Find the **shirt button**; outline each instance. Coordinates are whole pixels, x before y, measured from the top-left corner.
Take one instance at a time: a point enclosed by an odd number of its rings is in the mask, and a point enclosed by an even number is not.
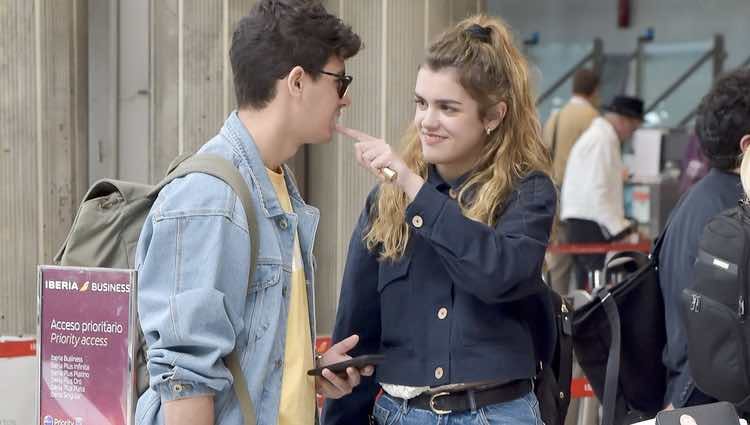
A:
[[[286,230],[288,226],[288,222],[286,218],[287,217],[281,217],[277,220],[277,224],[280,229],[285,230]]]
[[[448,314],[448,312],[447,308],[443,307],[438,310],[438,314],[437,315],[440,320],[442,320],[446,318]]]
[[[414,215],[412,219],[412,224],[414,227],[419,229],[420,228],[423,226],[423,220],[421,216],[417,215]]]
[[[439,367],[438,366],[435,370],[435,371],[434,375],[436,379],[440,379],[443,377],[444,373],[444,372],[443,368]]]
[[[456,199],[458,194],[457,193],[455,189],[451,188],[448,193],[449,193],[450,198],[455,199]]]

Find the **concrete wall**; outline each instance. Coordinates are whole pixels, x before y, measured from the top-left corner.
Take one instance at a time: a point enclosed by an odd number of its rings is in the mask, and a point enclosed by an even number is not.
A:
[[[255,0],[225,0],[208,2],[199,0],[130,0],[119,3],[118,20],[121,29],[116,36],[119,40],[119,82],[117,124],[116,149],[117,175],[121,178],[146,182],[158,181],[173,158],[181,153],[195,150],[216,133],[235,103],[228,54],[230,40],[236,21],[250,9]]]
[[[326,7],[352,25],[364,40],[365,49],[347,63],[347,72],[355,77],[349,92],[354,102],[342,118],[342,124],[385,139],[397,146],[401,135],[413,116],[413,92],[417,67],[421,62],[427,42],[451,24],[468,15],[484,10],[484,0],[327,0]],[[330,145],[311,147],[308,152],[308,201],[321,209],[321,218],[315,250],[318,259],[317,294],[318,333],[331,333],[348,244],[350,236],[367,194],[376,183],[375,179],[357,165],[353,157],[353,141],[338,136]]]
[[[49,263],[66,234],[78,203],[87,186],[87,48],[87,2],[83,0],[30,1],[7,1],[0,3],[0,129],[0,335],[35,333],[37,264]]]
[[[35,326],[36,264],[48,263],[70,227],[77,206],[90,182],[104,176],[152,183],[159,179],[170,161],[179,153],[195,150],[216,133],[235,104],[228,51],[235,22],[249,10],[255,0],[96,0],[33,0],[0,3],[0,71],[0,217],[0,334],[33,333]],[[347,67],[355,79],[350,92],[355,102],[343,118],[345,124],[396,143],[413,114],[412,94],[415,76],[428,40],[459,19],[485,9],[485,0],[326,0],[327,7],[353,25],[367,46]],[[350,232],[374,180],[353,162],[351,141],[338,138],[329,145],[307,149],[291,161],[311,203],[320,207],[323,216],[318,234],[318,296],[319,332],[331,332]]]
[[[100,0],[91,4],[90,14],[97,18],[91,22],[91,31],[96,37],[90,40],[91,58],[90,62],[92,91],[90,108],[92,114],[90,147],[91,181],[105,177],[153,183],[162,178],[168,165],[178,154],[195,150],[216,133],[227,115],[235,105],[228,51],[232,33],[237,20],[249,10],[255,0],[223,0],[210,2],[198,0]]]
[[[81,0],[0,2],[0,71],[0,280],[0,335],[35,333],[36,289],[36,265],[49,263],[72,223],[77,206],[91,180],[108,177],[147,182],[159,180],[169,162],[180,152],[196,149],[217,131],[227,113],[235,106],[227,54],[231,33],[237,19],[247,12],[255,0],[223,0],[215,3],[198,0],[99,0],[92,2]],[[87,112],[93,113],[89,128]]]

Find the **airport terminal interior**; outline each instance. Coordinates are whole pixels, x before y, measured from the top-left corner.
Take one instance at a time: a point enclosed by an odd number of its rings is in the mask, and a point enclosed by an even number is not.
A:
[[[715,110],[706,99],[725,75],[750,75],[750,0],[322,0],[322,5],[357,32],[364,47],[345,63],[345,73],[352,76],[338,123],[383,140],[396,152],[415,118],[415,85],[429,45],[448,30],[477,13],[502,20],[527,65],[537,136],[550,160],[548,173],[555,186],[555,221],[538,278],[564,298],[560,338],[574,341],[567,380],[559,396],[567,407],[557,425],[730,423],[675,418],[664,412],[687,405],[700,406],[695,397],[665,395],[686,383],[672,377],[670,344],[684,344],[695,328],[677,328],[668,303],[682,302],[680,296],[662,295],[656,283],[648,301],[659,302],[660,346],[656,347],[662,380],[657,408],[641,408],[628,392],[647,381],[632,378],[652,369],[632,359],[648,349],[630,333],[648,332],[650,318],[622,310],[636,302],[616,288],[623,283],[642,285],[638,272],[662,277],[669,270],[745,290],[725,314],[738,318],[731,331],[703,325],[703,334],[715,333],[709,364],[738,362],[748,392],[745,399],[717,396],[697,375],[712,375],[709,368],[696,372],[700,349],[687,341],[692,376],[685,391],[699,387],[708,402],[728,401],[739,419],[750,413],[750,334],[744,320],[744,301],[750,287],[750,214],[726,231],[704,232],[704,222],[675,213],[693,193],[706,193],[702,209],[717,206],[720,184],[739,186],[742,149],[750,144],[750,121],[730,120],[709,131],[707,121],[725,116],[750,118],[749,86],[735,85],[732,92],[712,97],[716,102],[735,96],[736,100]],[[50,373],[43,308],[47,291],[129,293],[123,308],[136,308],[137,273],[126,274],[117,283],[61,277],[46,279],[44,266],[60,265],[58,251],[72,238],[68,236],[92,184],[105,178],[152,186],[161,180],[175,157],[194,152],[212,138],[236,108],[235,85],[229,53],[235,27],[258,0],[1,0],[0,5],[0,373],[0,425],[48,424],[40,410],[40,388],[50,383],[39,375]],[[369,193],[380,181],[356,162],[354,141],[346,135],[334,134],[329,143],[305,145],[285,162],[295,176],[301,198],[320,211],[312,254],[315,267],[310,309],[318,350],[331,347],[353,233]],[[572,335],[587,308],[600,317],[606,347],[614,347],[612,332],[622,333],[619,380],[604,393],[604,374],[613,351],[605,351],[599,369],[586,363],[580,336]],[[616,329],[606,326],[608,319],[602,293],[616,298],[621,321]],[[709,297],[693,287],[685,312],[711,309]],[[667,264],[685,244],[698,242],[704,240],[679,267]],[[100,321],[79,332],[119,334],[114,324]],[[416,232],[432,212],[407,218],[402,227]],[[722,149],[719,131],[738,136],[731,147]],[[614,139],[614,149],[601,154],[597,137]],[[669,221],[680,233],[657,244]],[[454,316],[452,303],[435,312],[440,320]],[[573,117],[576,105],[592,110],[589,119]],[[58,311],[75,310],[76,304],[59,297]],[[658,268],[648,255],[666,245]],[[715,173],[725,173],[729,183],[706,183]],[[742,206],[742,196],[716,212]],[[738,349],[718,344],[739,337]],[[122,269],[136,269],[135,260],[129,256]],[[58,360],[62,370],[79,360]],[[726,242],[705,242],[707,237],[726,237]],[[136,408],[132,389],[126,409]],[[132,335],[123,348],[133,350]],[[137,312],[129,324],[137,330]],[[458,205],[453,192],[446,202]]]

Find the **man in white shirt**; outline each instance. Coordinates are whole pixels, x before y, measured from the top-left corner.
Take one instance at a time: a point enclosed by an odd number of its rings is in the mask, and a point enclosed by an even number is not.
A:
[[[598,106],[600,77],[592,70],[587,68],[577,70],[573,77],[573,96],[560,110],[552,114],[545,124],[543,131],[543,142],[550,149],[553,162],[553,180],[558,187],[562,186],[567,161],[572,147],[579,138],[589,127],[594,119],[599,116]],[[567,295],[570,290],[570,285],[573,268],[573,257],[569,254],[561,253],[557,254],[548,252],[546,256],[546,263],[549,273],[549,284],[561,295]],[[565,224],[561,222],[551,243],[563,244],[567,242]]]
[[[632,230],[631,222],[624,216],[623,193],[623,182],[626,172],[621,159],[621,145],[631,137],[633,133],[642,123],[644,107],[641,99],[625,96],[617,96],[605,109],[606,113],[603,117],[594,119],[591,125],[581,136],[572,148],[567,164],[561,194],[561,220],[566,222],[569,243],[607,242],[620,239]],[[585,281],[588,271],[603,269],[604,255],[575,255],[576,278],[581,286]]]

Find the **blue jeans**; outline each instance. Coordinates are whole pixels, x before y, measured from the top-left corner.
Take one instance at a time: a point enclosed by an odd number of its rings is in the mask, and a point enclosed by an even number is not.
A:
[[[403,401],[398,401],[387,394],[383,394],[376,402],[373,410],[373,414],[379,425],[545,425],[541,419],[538,402],[533,392],[527,394],[517,399],[487,406],[478,409],[444,415],[438,415],[429,410],[418,409],[410,407]]]

